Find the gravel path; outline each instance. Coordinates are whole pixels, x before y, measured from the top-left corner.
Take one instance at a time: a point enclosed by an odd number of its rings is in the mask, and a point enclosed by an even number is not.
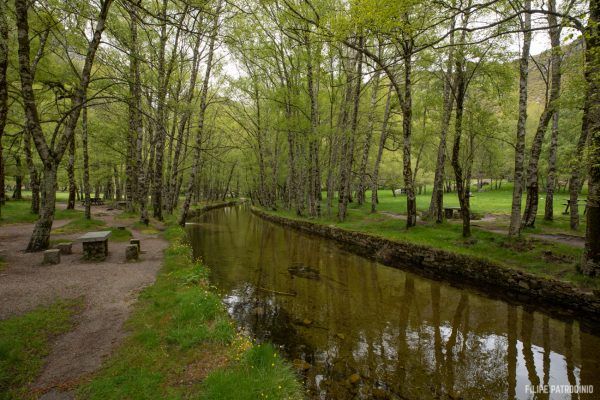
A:
[[[122,340],[126,333],[123,328],[140,290],[154,282],[167,244],[159,235],[148,235],[130,228],[134,237],[141,239],[142,253],[138,262],[125,263],[125,252],[126,242],[109,242],[109,255],[105,262],[91,262],[83,260],[81,244],[73,244],[73,255],[61,255],[61,264],[49,266],[42,265],[42,253],[23,253],[33,228],[33,224],[0,225],[0,252],[7,263],[6,268],[0,272],[0,319],[21,314],[42,305],[48,305],[59,299],[83,298],[84,307],[76,317],[74,330],[57,337],[52,344],[52,350],[40,375],[32,389],[39,393],[46,393],[43,398],[72,398],[69,392],[62,392],[56,388],[67,389],[81,378],[99,368],[103,361]],[[133,222],[113,219],[118,212],[102,207],[93,207],[94,218],[104,220],[108,226],[128,226]],[[52,239],[74,239],[82,234],[68,235],[53,235]],[[56,221],[54,227],[62,226],[69,221]]]

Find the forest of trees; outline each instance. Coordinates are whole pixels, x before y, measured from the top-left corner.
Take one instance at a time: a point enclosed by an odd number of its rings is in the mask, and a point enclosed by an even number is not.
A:
[[[421,218],[442,223],[444,196],[459,196],[464,237],[470,237],[470,192],[472,185],[513,183],[509,236],[518,237],[523,228],[535,226],[539,208],[547,220],[554,219],[553,192],[567,189],[571,200],[570,228],[578,229],[581,215],[576,202],[587,184],[586,244],[580,269],[589,276],[600,275],[600,33],[600,1],[564,0],[435,0],[182,0],[0,1],[0,198],[20,198],[22,186],[31,192],[31,211],[39,215],[27,250],[47,249],[54,216],[57,191],[68,190],[71,209],[79,198],[86,204],[86,216],[90,216],[90,199],[99,196],[126,202],[126,209],[144,219],[174,214],[183,224],[193,202],[243,196],[266,208],[285,208],[310,218],[335,213],[343,222],[350,201],[377,207],[377,189],[401,189],[405,193],[407,230],[417,223],[416,194],[427,191],[432,198]],[[537,42],[550,43],[546,50],[536,55],[531,46]]]

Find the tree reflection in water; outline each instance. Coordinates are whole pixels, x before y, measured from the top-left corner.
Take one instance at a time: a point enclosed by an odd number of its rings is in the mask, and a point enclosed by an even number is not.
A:
[[[195,252],[211,267],[213,283],[222,291],[230,313],[240,326],[259,340],[268,340],[280,346],[284,355],[296,361],[310,395],[321,399],[382,398],[436,399],[441,398],[489,399],[528,398],[525,385],[594,384],[600,391],[600,338],[580,330],[578,322],[566,323],[523,307],[488,298],[472,292],[381,265],[344,251],[331,242],[282,228],[254,217],[248,210],[238,207],[212,211],[203,215],[198,224],[189,228],[189,236]],[[308,278],[290,273],[291,265],[315,272]]]

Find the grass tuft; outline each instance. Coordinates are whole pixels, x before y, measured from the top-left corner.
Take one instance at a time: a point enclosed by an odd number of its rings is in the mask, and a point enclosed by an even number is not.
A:
[[[67,331],[72,328],[73,324],[72,318],[78,308],[81,304],[81,300],[70,300],[68,301],[60,301],[48,307],[41,307],[25,314],[0,321],[0,399],[4,400],[25,398],[27,391],[27,387],[36,377],[40,371],[45,357],[49,354],[51,337]]]
[[[283,362],[271,345],[266,344],[254,346],[245,353],[237,367],[217,371],[208,376],[203,383],[203,391],[201,399],[210,400],[251,400],[264,398],[279,399],[301,399],[300,386],[289,366]]]
[[[105,226],[106,225],[104,221],[93,219],[86,219],[82,217],[71,221],[62,227],[58,228],[52,230],[52,234],[69,234],[83,232],[92,230],[96,230]]]

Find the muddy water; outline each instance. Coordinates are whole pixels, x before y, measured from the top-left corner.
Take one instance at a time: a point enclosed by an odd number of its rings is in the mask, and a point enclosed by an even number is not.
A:
[[[383,265],[346,252],[330,241],[286,229],[255,217],[246,209],[238,207],[211,211],[204,214],[188,231],[196,256],[201,256],[212,272],[212,282],[222,291],[230,313],[237,323],[259,340],[267,340],[281,347],[283,354],[296,364],[312,399],[353,399],[390,398],[427,399],[450,398],[479,399],[533,398],[546,399],[584,399],[600,397],[600,337],[587,333],[577,321],[565,322],[531,310],[525,305],[514,305]],[[594,395],[531,394],[529,385],[594,385]],[[562,390],[557,386],[549,386],[550,390]]]

